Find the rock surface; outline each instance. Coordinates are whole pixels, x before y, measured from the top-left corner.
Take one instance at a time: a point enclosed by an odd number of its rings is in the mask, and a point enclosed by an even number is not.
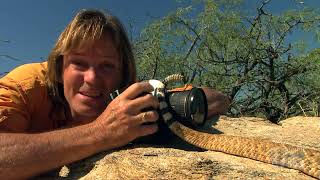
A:
[[[164,145],[131,145],[112,151],[107,151],[73,164],[65,166],[60,169],[47,173],[35,178],[36,179],[313,179],[313,178],[298,171],[245,158],[230,155],[220,152],[209,151],[197,148],[187,144],[177,138],[172,138],[168,144]],[[273,124],[263,119],[252,117],[230,118],[222,115],[222,117],[213,119],[207,122],[207,126],[199,130],[211,133],[223,133],[229,135],[233,135],[247,137],[257,137],[270,140],[276,142],[285,143],[297,146],[320,150],[320,117],[294,117],[281,121],[280,125]]]

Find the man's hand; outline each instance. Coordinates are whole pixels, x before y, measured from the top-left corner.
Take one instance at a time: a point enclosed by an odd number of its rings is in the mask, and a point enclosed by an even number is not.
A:
[[[206,119],[209,119],[216,115],[219,115],[224,114],[227,112],[230,105],[231,101],[228,96],[225,95],[219,91],[206,87],[202,87],[203,90],[206,96],[208,105],[208,118]]]
[[[155,122],[158,120],[159,116],[156,110],[160,106],[157,98],[148,93],[153,91],[153,87],[147,82],[139,82],[130,86],[122,93],[117,97],[109,104],[104,112],[94,122],[99,126],[101,130],[98,137],[103,143],[103,147],[108,149],[110,146],[117,147],[125,145],[139,137],[144,136],[155,133],[158,129],[157,124],[144,125],[144,123],[149,122]],[[146,109],[153,109],[155,110],[143,111]]]

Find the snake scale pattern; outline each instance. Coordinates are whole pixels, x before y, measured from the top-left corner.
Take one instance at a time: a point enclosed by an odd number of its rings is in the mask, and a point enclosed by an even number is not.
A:
[[[167,77],[164,81],[153,80],[149,80],[149,82],[154,88],[156,90],[151,93],[159,99],[160,105],[160,113],[171,131],[176,135],[185,141],[191,144],[204,149],[222,152],[263,162],[288,168],[295,169],[315,178],[320,179],[320,151],[312,149],[296,147],[291,145],[264,140],[256,138],[241,137],[226,135],[218,135],[199,132],[187,127],[174,119],[170,112],[166,110],[168,105],[164,99],[166,86],[163,82],[167,83],[171,81],[181,80],[182,76],[176,75],[172,75]]]

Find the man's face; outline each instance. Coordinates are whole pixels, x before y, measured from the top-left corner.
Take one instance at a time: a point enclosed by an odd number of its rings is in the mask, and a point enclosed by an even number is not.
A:
[[[94,43],[93,47],[71,51],[63,57],[63,74],[64,94],[66,99],[69,104],[72,116],[74,121],[92,120],[98,117],[103,112],[107,105],[108,94],[119,88],[122,78],[120,57],[114,45],[110,34],[106,34],[99,40]]]

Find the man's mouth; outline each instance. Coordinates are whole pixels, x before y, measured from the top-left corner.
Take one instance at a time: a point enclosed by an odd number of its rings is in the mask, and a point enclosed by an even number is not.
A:
[[[88,108],[92,109],[101,110],[104,108],[105,108],[106,100],[106,96],[101,93],[101,91],[79,91],[78,94],[77,99],[79,103],[87,107]]]
[[[92,98],[98,98],[102,96],[102,93],[98,92],[79,92],[81,95],[86,96]]]

